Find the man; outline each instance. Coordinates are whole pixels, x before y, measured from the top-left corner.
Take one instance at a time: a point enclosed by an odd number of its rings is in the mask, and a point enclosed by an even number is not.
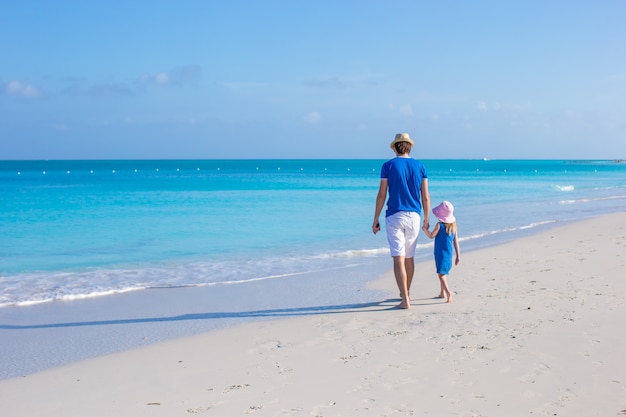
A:
[[[404,309],[410,308],[409,292],[414,272],[414,256],[418,235],[422,226],[429,228],[430,197],[428,190],[428,180],[426,171],[422,163],[409,156],[414,143],[408,133],[398,133],[389,146],[395,151],[396,157],[384,163],[381,170],[379,191],[377,195],[374,219],[372,230],[375,235],[380,229],[379,217],[389,193],[385,220],[387,236],[393,261],[394,275],[400,292],[401,302],[397,307]],[[423,210],[424,215],[423,224],[420,226],[420,214]]]

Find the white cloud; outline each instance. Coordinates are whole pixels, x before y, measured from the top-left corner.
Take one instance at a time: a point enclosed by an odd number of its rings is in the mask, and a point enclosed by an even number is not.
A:
[[[95,97],[107,97],[132,96],[133,94],[132,90],[125,84],[121,83],[116,84],[105,84],[95,85],[91,87],[85,92],[88,96]]]
[[[251,82],[223,82],[221,85],[230,90],[240,92],[252,90],[261,88],[265,88],[269,85],[265,83]]]
[[[476,102],[476,108],[480,111],[489,111],[513,113],[523,113],[527,112],[531,107],[528,105],[512,103],[507,103],[495,102],[491,104],[481,100]]]
[[[175,68],[170,71],[161,71],[155,75],[145,74],[140,75],[137,80],[140,85],[152,84],[160,86],[171,85],[176,85],[180,86],[196,82],[202,76],[202,68],[197,65],[189,65]]]
[[[313,111],[306,114],[303,119],[308,124],[314,125],[315,124],[319,123],[321,119],[321,115],[317,112]]]
[[[412,107],[411,104],[407,104],[400,106],[399,111],[402,115],[409,116],[413,115]]]
[[[37,88],[32,85],[28,83],[22,82],[18,80],[13,80],[8,83],[6,90],[9,95],[14,95],[23,97],[28,98],[35,98],[41,96],[41,92]]]
[[[623,82],[626,81],[626,73],[614,73],[616,74],[612,74],[607,78],[611,81]]]
[[[154,79],[155,83],[159,85],[163,85],[168,83],[169,81],[169,77],[167,73],[163,72],[162,72],[158,74],[154,77]]]
[[[388,104],[388,108],[393,112],[397,112],[405,116],[412,116],[413,114],[412,105],[408,103],[398,106],[394,104]]]
[[[336,76],[331,77],[319,78],[307,80],[304,84],[311,87],[322,88],[345,88],[346,86],[344,82],[340,78]]]

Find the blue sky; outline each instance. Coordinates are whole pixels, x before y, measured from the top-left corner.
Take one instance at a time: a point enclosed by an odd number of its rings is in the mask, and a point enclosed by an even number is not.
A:
[[[0,159],[305,158],[391,158],[388,145],[396,132],[409,132],[417,142],[412,154],[416,158],[483,158],[626,159],[626,2],[621,0],[433,1],[403,0],[229,1],[70,1],[0,0]]]

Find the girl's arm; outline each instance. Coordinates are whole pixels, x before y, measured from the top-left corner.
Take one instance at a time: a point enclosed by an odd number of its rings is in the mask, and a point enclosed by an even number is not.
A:
[[[456,253],[455,265],[458,265],[460,262],[460,247],[458,239],[458,230],[455,234],[453,241],[454,248]]]
[[[422,229],[427,236],[431,239],[433,239],[438,233],[440,229],[440,223],[437,223],[434,228],[432,232],[429,231],[426,227],[427,226],[423,226]]]

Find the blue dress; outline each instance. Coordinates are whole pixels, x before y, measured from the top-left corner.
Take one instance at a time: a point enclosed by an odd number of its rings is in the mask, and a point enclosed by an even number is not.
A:
[[[437,274],[448,275],[452,267],[453,243],[455,233],[447,235],[444,222],[439,222],[440,229],[434,240],[434,254]]]

